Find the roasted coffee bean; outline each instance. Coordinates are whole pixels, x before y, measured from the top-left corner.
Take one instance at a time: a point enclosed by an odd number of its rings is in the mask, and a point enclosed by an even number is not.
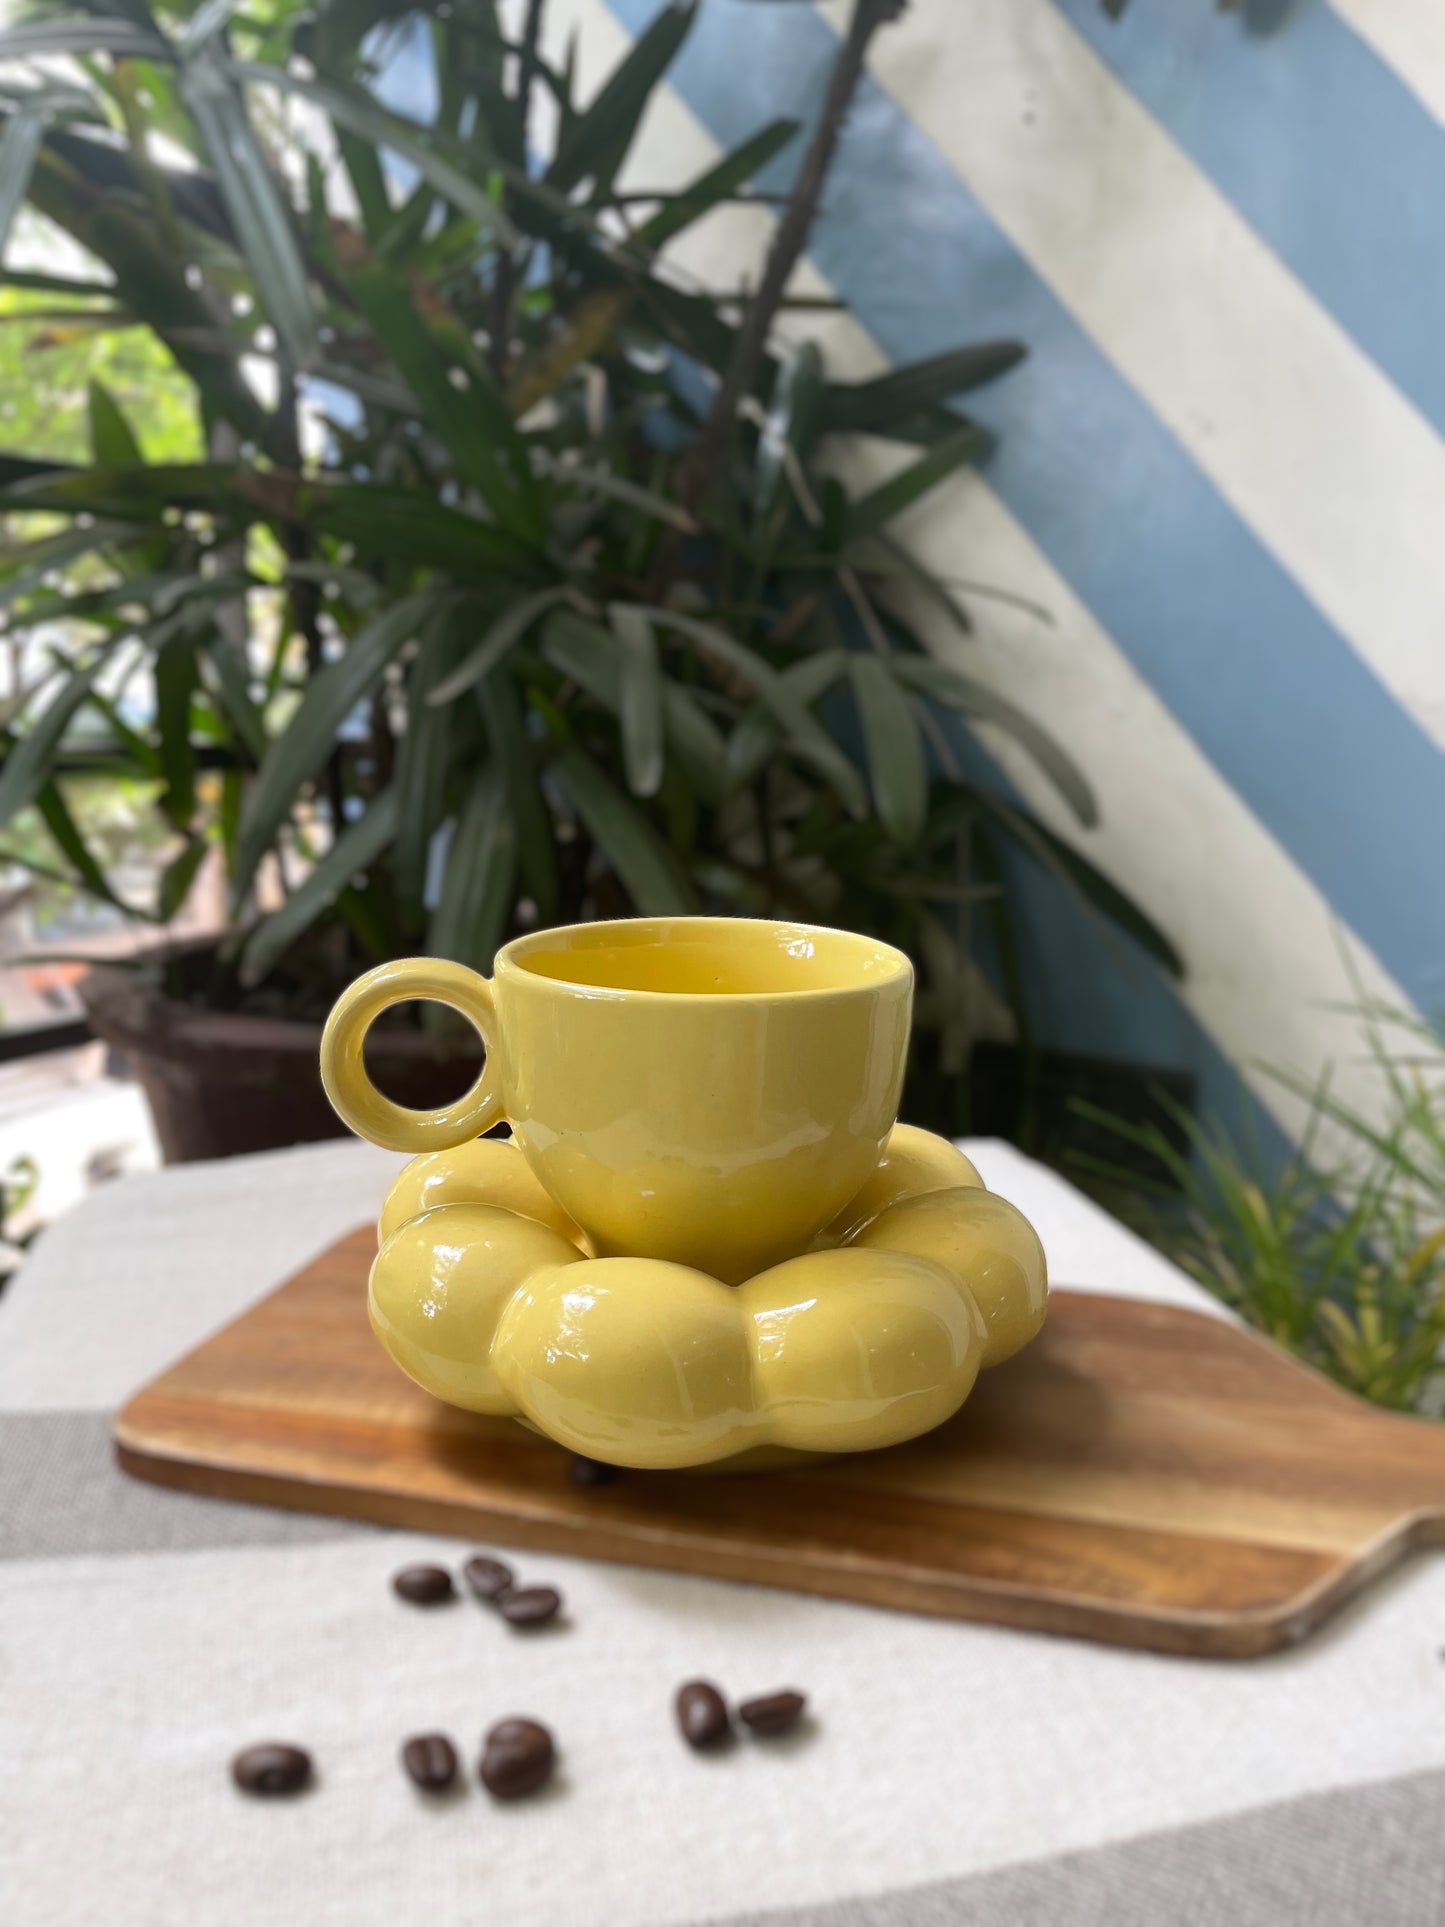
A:
[[[412,1737],[405,1742],[401,1756],[406,1772],[418,1787],[429,1792],[438,1792],[450,1787],[456,1776],[458,1765],[457,1754],[450,1740],[439,1732]]]
[[[232,1776],[237,1786],[248,1793],[265,1796],[289,1795],[299,1792],[309,1783],[312,1773],[312,1760],[303,1749],[289,1744],[272,1742],[253,1745],[238,1753],[231,1762]]]
[[[787,1690],[749,1700],[738,1707],[738,1716],[752,1731],[761,1736],[780,1735],[795,1726],[803,1713],[806,1703],[805,1696],[795,1691]]]
[[[505,1800],[523,1797],[540,1789],[550,1777],[555,1763],[555,1749],[551,1734],[545,1726],[528,1718],[514,1717],[500,1722],[487,1733],[479,1770],[482,1783],[495,1798]]]
[[[684,1738],[691,1747],[701,1750],[714,1746],[731,1734],[731,1726],[726,1703],[716,1687],[704,1680],[695,1680],[686,1683],[678,1689],[675,1699],[675,1711],[678,1724]]]
[[[580,1455],[573,1455],[568,1472],[573,1484],[583,1487],[596,1487],[610,1484],[622,1477],[622,1468]]]
[[[470,1588],[477,1598],[487,1602],[494,1602],[510,1591],[514,1583],[514,1576],[511,1568],[501,1561],[482,1555],[475,1555],[464,1564],[463,1573]]]
[[[396,1593],[410,1603],[429,1606],[445,1602],[453,1597],[454,1589],[450,1573],[444,1568],[434,1565],[418,1564],[401,1569],[393,1576],[392,1585]]]
[[[553,1588],[544,1585],[513,1590],[502,1595],[497,1603],[504,1618],[513,1625],[528,1627],[543,1625],[554,1619],[560,1609],[562,1603],[560,1594]]]

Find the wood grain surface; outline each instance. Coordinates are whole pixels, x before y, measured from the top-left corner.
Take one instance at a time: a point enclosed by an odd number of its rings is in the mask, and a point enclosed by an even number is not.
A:
[[[364,1297],[375,1234],[356,1231],[138,1393],[118,1416],[115,1433],[120,1464],[135,1475],[187,1490],[694,1573],[1181,1654],[1246,1658],[1296,1642],[1411,1545],[1445,1542],[1445,1427],[1384,1413],[1353,1398],[1256,1336],[1205,1315],[1133,1300],[1056,1291],[1043,1335],[1018,1358],[984,1376],[961,1414],[931,1435],[904,1447],[767,1474],[627,1474],[602,1488],[573,1485],[565,1452],[509,1421],[481,1419],[437,1403],[395,1369],[370,1334]]]

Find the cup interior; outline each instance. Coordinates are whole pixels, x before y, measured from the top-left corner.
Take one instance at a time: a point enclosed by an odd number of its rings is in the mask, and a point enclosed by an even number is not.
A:
[[[506,963],[526,973],[585,989],[663,996],[713,997],[832,993],[872,988],[911,972],[907,957],[889,946],[857,934],[804,925],[726,918],[679,918],[590,924],[540,932],[508,947]]]

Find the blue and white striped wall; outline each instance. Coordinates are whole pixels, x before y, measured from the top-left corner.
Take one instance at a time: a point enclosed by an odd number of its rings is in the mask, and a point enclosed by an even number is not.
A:
[[[914,0],[902,22],[880,35],[811,246],[806,279],[845,296],[852,312],[823,330],[834,370],[857,375],[980,337],[1021,336],[1029,361],[969,404],[1000,436],[987,468],[944,489],[905,526],[914,549],[942,572],[1000,586],[1050,610],[1050,623],[980,600],[976,641],[934,637],[1068,741],[1098,790],[1103,821],[1080,841],[1173,936],[1190,969],[1176,991],[1139,958],[1118,960],[1043,886],[1031,911],[1046,1042],[1192,1068],[1219,1099],[1235,1063],[1285,1132],[1298,1130],[1302,1107],[1257,1068],[1334,1069],[1335,1089],[1370,1107],[1377,1098],[1350,1008],[1362,996],[1433,1010],[1445,1004],[1445,23],[1445,0],[1283,0],[1223,14],[1208,0],[1134,0],[1117,24],[1092,0]],[[629,165],[630,186],[676,184],[774,115],[816,113],[848,1],[703,0],[699,21]],[[551,0],[558,49],[575,27],[584,90],[602,79],[659,0]],[[737,208],[677,243],[678,266],[719,286],[754,277],[771,217]],[[1065,834],[1078,835],[1028,761],[999,739],[986,746],[1028,802]]]

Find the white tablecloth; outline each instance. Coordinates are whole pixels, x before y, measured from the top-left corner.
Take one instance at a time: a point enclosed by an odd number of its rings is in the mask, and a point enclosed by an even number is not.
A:
[[[674,1923],[776,1917],[794,1927],[925,1927],[925,1923],[1150,1923],[1437,1922],[1445,1918],[1445,1563],[1421,1558],[1297,1653],[1240,1664],[1182,1661],[541,1554],[519,1555],[520,1569],[566,1591],[570,1624],[540,1637],[518,1637],[467,1604],[427,1615],[394,1600],[388,1576],[409,1558],[459,1559],[456,1543],[167,1493],[124,1478],[110,1462],[108,1415],[130,1391],[375,1210],[397,1160],[345,1143],[166,1172],[105,1190],[54,1227],[0,1305],[0,1919],[12,1927],[422,1923]],[[990,1186],[1013,1198],[1040,1228],[1057,1283],[1204,1304],[1191,1283],[1058,1178],[1005,1145],[967,1144]],[[558,1734],[565,1772],[544,1798],[498,1809],[476,1787],[427,1809],[396,1764],[404,1736],[440,1727],[474,1760],[481,1731],[508,1712],[535,1713]],[[740,1697],[793,1683],[809,1691],[817,1720],[806,1734],[704,1760],[681,1748],[668,1709],[677,1682],[701,1673]],[[263,1737],[295,1738],[316,1755],[318,1786],[293,1803],[247,1802],[228,1782],[231,1752]]]

